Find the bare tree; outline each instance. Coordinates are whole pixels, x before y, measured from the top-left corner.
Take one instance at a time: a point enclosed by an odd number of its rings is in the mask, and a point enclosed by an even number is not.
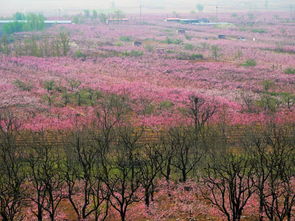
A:
[[[158,153],[162,162],[162,167],[160,172],[163,177],[164,175],[164,177],[169,184],[171,176],[172,172],[173,167],[172,166],[172,162],[174,155],[174,151],[171,145],[169,145],[169,143],[168,134],[165,132],[160,135],[160,140],[159,151]]]
[[[295,176],[294,157],[295,153],[294,136],[294,131],[292,131],[288,128],[283,128],[274,124],[268,125],[269,131],[266,135],[267,142],[270,147],[270,164],[268,165],[269,175],[268,180],[269,190],[264,193],[265,198],[264,203],[264,207],[267,217],[271,220],[277,219],[281,221],[287,219],[288,220],[292,220],[292,209],[295,204],[295,193],[294,182]]]
[[[25,199],[25,190],[24,186],[25,182],[25,175],[23,153],[23,149],[16,142],[19,134],[19,130],[21,126],[18,119],[9,111],[0,113],[0,174],[0,215],[3,221],[12,221],[18,219],[22,219],[21,215],[21,211],[24,205]]]
[[[209,103],[205,101],[205,99],[195,96],[190,96],[189,100],[190,100],[189,106],[188,109],[188,114],[189,118],[193,120],[193,125],[195,129],[195,133],[198,134],[204,129],[205,125],[209,122],[210,118],[217,112],[217,105],[213,104],[213,102]]]
[[[140,200],[136,194],[137,190],[140,188],[141,174],[141,163],[137,152],[140,148],[139,140],[142,135],[142,131],[137,131],[133,128],[124,126],[124,127],[120,129],[117,143],[113,147],[112,151],[108,153],[107,163],[107,167],[105,171],[104,177],[104,181],[111,195],[110,203],[115,210],[119,212],[122,221],[126,221],[127,208],[132,204]]]
[[[203,192],[204,197],[215,206],[226,216],[228,221],[239,221],[241,218],[244,209],[248,201],[255,191],[253,179],[253,169],[248,158],[242,155],[236,155],[229,153],[228,154],[224,154],[217,159],[215,158],[218,156],[213,156],[210,160],[206,169],[205,170],[205,175],[204,182],[207,192]]]
[[[140,160],[141,162],[141,183],[144,189],[145,195],[144,197],[146,206],[149,207],[150,203],[150,201],[153,201],[153,197],[155,189],[155,181],[163,166],[163,160],[161,157],[159,145],[158,143],[147,143],[149,144],[145,144],[144,148],[141,152]]]
[[[255,176],[253,180],[256,188],[259,199],[259,220],[264,220],[265,191],[268,187],[268,181],[270,174],[271,170],[271,160],[269,152],[269,148],[263,133],[263,129],[261,128],[255,129],[257,128],[250,128],[245,130],[245,132],[241,141],[242,146],[244,147],[248,155],[250,156]]]
[[[37,212],[33,211],[33,213],[37,216],[38,220],[43,220],[44,212],[47,212],[49,216],[51,221],[54,221],[57,214],[57,210],[61,202],[65,197],[64,192],[63,194],[64,183],[61,171],[62,171],[62,154],[57,146],[48,140],[48,136],[45,131],[40,131],[36,132],[32,132],[32,142],[29,149],[28,154],[29,176],[29,180],[31,184],[32,191],[35,193],[30,196],[30,200],[37,206]]]
[[[71,135],[65,138],[71,142],[65,144],[65,150],[66,156],[64,174],[65,181],[67,185],[68,199],[72,206],[79,220],[89,218],[92,214],[93,220],[105,220],[108,214],[109,205],[108,200],[109,196],[104,189],[101,177],[100,164],[98,159],[99,155],[96,148],[91,140],[91,132],[86,129],[80,130],[76,129]],[[81,196],[83,197],[77,197],[77,195]]]
[[[125,120],[126,116],[129,111],[129,106],[128,101],[125,96],[120,97],[113,95],[104,98],[99,104],[97,114],[92,126],[95,130],[94,129],[92,135],[96,146],[99,150],[100,157],[103,159],[109,150],[111,145],[115,140],[117,135],[116,128]]]
[[[189,102],[187,111],[187,115],[190,120],[192,120],[193,126],[186,126],[171,128],[168,134],[168,143],[173,151],[174,155],[172,159],[171,163],[176,169],[181,171],[181,181],[186,182],[188,174],[195,169],[196,165],[201,159],[204,154],[204,150],[202,147],[202,137],[206,131],[206,127],[211,117],[215,114],[217,110],[217,106],[207,102],[202,98],[194,96],[189,97]]]
[[[244,139],[242,144],[246,149],[251,158],[252,163],[255,173],[254,181],[259,199],[259,212],[260,220],[264,220],[265,214],[269,220],[283,220],[286,218],[291,221],[291,212],[294,205],[295,196],[293,180],[294,180],[294,131],[290,130],[291,126],[283,127],[271,122],[264,127],[252,128],[245,131]]]
[[[201,159],[204,154],[196,134],[195,135],[195,130],[188,127],[178,127],[169,129],[169,143],[174,153],[171,165],[181,172],[181,181],[186,182],[189,174],[197,165]]]

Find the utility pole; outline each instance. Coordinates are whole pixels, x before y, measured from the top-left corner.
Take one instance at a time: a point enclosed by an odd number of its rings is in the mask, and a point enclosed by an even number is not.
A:
[[[216,18],[218,21],[218,5],[216,5]]]
[[[265,0],[265,5],[264,3],[265,9],[268,9],[269,4],[268,0]]]
[[[142,17],[142,0],[139,0],[139,7],[140,19],[140,23],[142,23],[143,22]]]
[[[61,19],[61,8],[59,8],[58,11],[58,18]]]
[[[113,0],[111,3],[111,8],[114,9],[115,9],[116,5],[115,6],[115,1]]]

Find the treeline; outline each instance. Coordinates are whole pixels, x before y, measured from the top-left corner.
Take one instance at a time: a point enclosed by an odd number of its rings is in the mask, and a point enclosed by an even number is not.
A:
[[[42,14],[38,14],[32,13],[25,14],[18,12],[17,13],[13,15],[13,18],[14,22],[6,24],[3,27],[3,32],[6,34],[10,34],[18,32],[32,31],[36,31],[43,30],[45,26],[44,23],[45,18]]]
[[[19,40],[15,40],[14,38],[9,37],[5,34],[0,40],[0,53],[7,54],[5,55],[24,56],[49,57],[67,56],[70,50],[70,36],[67,32],[62,32],[54,36],[47,36],[47,37],[36,35],[32,35],[23,39]]]
[[[117,9],[110,12],[100,12],[94,9],[93,10],[85,9],[82,14],[77,15],[73,16],[72,21],[73,19],[73,23],[77,24],[81,24],[84,23],[89,20],[94,21],[98,21],[101,23],[107,23],[107,20],[111,18],[118,19],[126,18],[125,17],[125,15],[123,11]]]
[[[259,212],[256,219],[281,220],[291,220],[295,202],[295,153],[295,125],[283,126],[272,123],[258,127],[246,127],[238,141],[233,143],[226,133],[228,126],[224,124],[210,125],[209,121],[217,112],[216,106],[206,103],[204,99],[192,96],[185,114],[192,123],[176,126],[159,133],[159,139],[150,141],[144,139],[144,127],[134,126],[128,121],[129,108],[124,98],[110,96],[98,105],[96,116],[90,125],[84,125],[77,114],[76,127],[69,131],[59,131],[57,137],[49,138],[46,131],[23,131],[20,119],[8,111],[0,111],[0,215],[3,220],[21,220],[29,207],[33,215],[37,220],[56,220],[62,202],[68,202],[75,213],[78,220],[106,220],[110,215],[110,211],[117,211],[122,221],[126,220],[129,206],[144,200],[147,210],[157,193],[158,181],[165,179],[167,183],[192,181],[201,186],[202,198],[220,210],[229,221],[239,221],[251,197],[258,198]]]

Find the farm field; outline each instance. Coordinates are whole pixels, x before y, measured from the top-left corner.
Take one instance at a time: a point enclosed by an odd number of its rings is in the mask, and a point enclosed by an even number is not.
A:
[[[264,119],[263,110],[269,108],[277,109],[275,116],[279,120],[294,120],[293,107],[287,104],[286,99],[290,98],[292,105],[294,101],[294,88],[295,75],[287,71],[294,70],[295,38],[294,23],[280,23],[280,17],[276,18],[270,14],[268,20],[263,14],[255,18],[258,24],[253,27],[241,24],[207,26],[185,25],[162,22],[163,18],[157,17],[151,19],[146,18],[150,23],[142,25],[134,24],[117,24],[113,25],[91,24],[56,26],[47,30],[49,35],[54,36],[63,31],[69,32],[71,37],[71,44],[70,55],[65,57],[53,57],[7,56],[1,56],[1,92],[0,107],[5,107],[21,105],[24,109],[28,108],[37,110],[36,115],[28,121],[35,127],[71,127],[73,116],[78,113],[82,113],[87,118],[91,117],[91,106],[88,101],[83,101],[79,105],[74,97],[66,106],[63,97],[64,93],[81,93],[81,97],[89,95],[86,90],[91,90],[96,93],[108,93],[120,95],[125,95],[131,99],[135,106],[134,115],[138,118],[138,122],[144,122],[151,126],[164,125],[177,122],[179,111],[187,100],[188,96],[193,94],[203,96],[220,106],[228,108],[228,119],[230,124],[246,124],[258,122]],[[44,88],[44,82],[54,81],[55,86],[62,88],[67,92],[49,91]],[[260,110],[254,111],[248,110],[245,101],[246,97],[253,100],[253,105]],[[29,91],[16,85],[16,80],[31,86]],[[262,102],[266,95],[273,103],[271,108]],[[240,19],[225,14],[225,21],[233,22]],[[71,88],[71,81],[79,81],[79,86]],[[185,34],[178,34],[177,29],[186,29]],[[139,46],[133,45],[134,41],[138,41],[143,44]],[[225,35],[227,39],[218,39],[218,35]],[[257,30],[266,33],[256,33]]]
[[[295,22],[287,13],[279,12],[240,13],[220,13],[218,19],[209,13],[203,13],[202,17],[207,18],[215,24],[185,24],[163,20],[165,16],[157,14],[143,15],[140,21],[131,14],[128,20],[106,24],[94,19],[87,18],[79,24],[66,24],[54,25],[41,31],[15,33],[8,36],[3,35],[0,44],[0,169],[4,175],[0,180],[0,220],[52,220],[235,220],[294,220],[295,192],[294,162],[295,118]],[[181,14],[182,18],[201,17],[197,14]]]

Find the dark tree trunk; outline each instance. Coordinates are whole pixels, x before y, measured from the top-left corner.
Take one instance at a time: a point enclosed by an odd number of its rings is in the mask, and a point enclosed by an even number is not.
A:
[[[147,189],[145,189],[145,204],[148,208],[150,205],[150,197],[149,188]]]
[[[187,180],[187,176],[186,169],[182,169],[182,182],[186,182]]]
[[[38,205],[38,209],[37,216],[38,221],[42,221],[43,219],[43,210],[41,205]]]

